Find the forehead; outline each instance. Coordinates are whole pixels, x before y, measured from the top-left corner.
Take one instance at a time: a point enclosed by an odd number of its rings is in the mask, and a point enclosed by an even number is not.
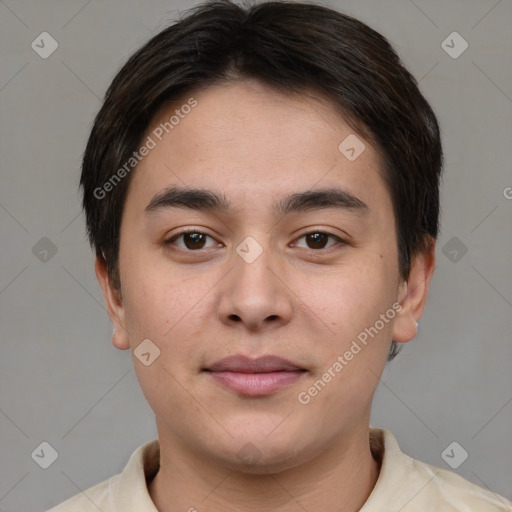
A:
[[[140,203],[139,207],[144,208],[156,193],[167,187],[176,186],[213,190],[233,199],[229,203],[239,208],[269,199],[268,205],[273,204],[279,196],[301,191],[341,186],[368,204],[390,201],[382,175],[382,166],[378,152],[351,128],[330,102],[311,93],[290,95],[284,94],[256,81],[247,80],[216,85],[200,91],[195,91],[161,108],[148,128],[143,140],[152,139],[154,146],[138,165],[132,177],[128,196]]]

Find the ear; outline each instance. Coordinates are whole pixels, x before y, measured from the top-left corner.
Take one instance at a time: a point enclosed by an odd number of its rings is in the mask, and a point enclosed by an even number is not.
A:
[[[125,328],[125,313],[120,291],[114,288],[111,283],[108,274],[105,262],[96,256],[95,265],[95,271],[97,279],[102,289],[103,294],[109,317],[114,327],[114,332],[112,338],[113,345],[117,348],[123,350],[130,348],[128,334]]]
[[[417,333],[417,324],[423,313],[426,303],[430,284],[435,267],[435,251],[436,241],[431,239],[428,249],[416,255],[413,259],[408,279],[400,284],[398,300],[402,308],[397,314],[394,322],[392,339],[399,343],[405,343],[413,339]]]

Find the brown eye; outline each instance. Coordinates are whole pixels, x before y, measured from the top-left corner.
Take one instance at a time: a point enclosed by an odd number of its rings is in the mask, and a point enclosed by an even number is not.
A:
[[[165,241],[165,245],[175,245],[181,249],[191,251],[203,249],[205,248],[206,240],[209,238],[215,242],[213,238],[203,233],[196,231],[184,231],[173,236],[169,239]],[[181,244],[175,242],[180,239],[183,240]]]
[[[315,233],[306,235],[310,248],[319,249],[325,248],[326,243],[327,243],[329,237],[323,233]]]
[[[183,235],[183,239],[185,246],[189,249],[202,249],[205,243],[206,236],[200,233],[187,233]]]
[[[306,246],[305,248],[317,250],[328,248],[335,244],[335,243],[326,248],[329,238],[337,242],[343,242],[343,240],[336,236],[328,233],[320,232],[312,232],[301,236],[299,239],[306,239]]]

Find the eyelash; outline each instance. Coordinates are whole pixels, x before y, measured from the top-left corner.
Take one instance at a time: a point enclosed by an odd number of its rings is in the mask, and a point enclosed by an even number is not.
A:
[[[314,252],[325,251],[334,247],[338,244],[345,245],[349,245],[346,241],[335,235],[331,233],[325,231],[319,230],[314,230],[303,234],[296,240],[299,240],[309,235],[316,234],[324,235],[328,237],[337,241],[337,244],[333,244],[332,246],[326,248],[314,249],[306,248]],[[178,239],[184,235],[189,234],[200,234],[215,240],[213,237],[197,229],[189,228],[173,235],[173,236],[168,239],[164,241],[165,245],[174,245],[173,243]],[[192,253],[195,252],[199,252],[205,249],[200,248],[196,250],[185,248],[178,248],[179,250]]]

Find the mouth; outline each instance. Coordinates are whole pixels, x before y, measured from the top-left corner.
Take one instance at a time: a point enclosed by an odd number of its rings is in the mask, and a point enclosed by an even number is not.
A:
[[[214,363],[201,371],[210,375],[213,380],[225,388],[246,396],[263,396],[271,394],[294,383],[302,377],[307,370],[296,365],[285,359],[275,356],[267,356],[255,359],[240,355],[227,357]]]

